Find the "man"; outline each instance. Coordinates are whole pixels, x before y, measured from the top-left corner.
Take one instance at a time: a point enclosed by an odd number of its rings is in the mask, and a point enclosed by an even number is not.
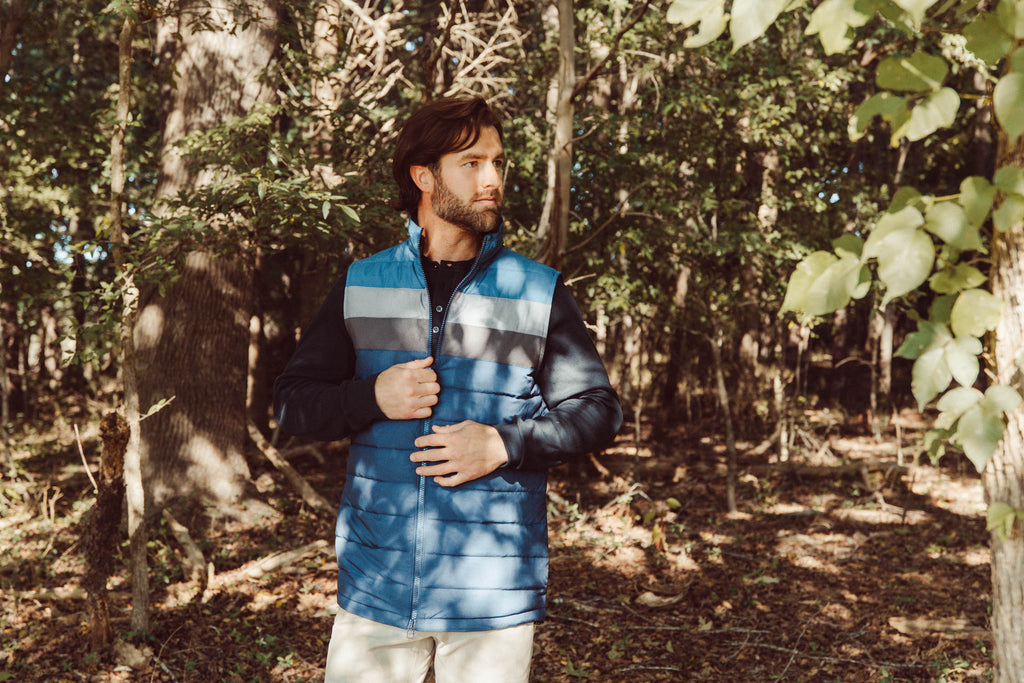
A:
[[[326,441],[353,435],[336,531],[339,607],[328,652],[327,681],[357,683],[422,681],[433,663],[437,683],[527,681],[535,622],[543,619],[547,577],[546,469],[572,456],[604,447],[622,424],[621,408],[571,296],[555,271],[503,247],[502,194],[503,149],[501,124],[486,103],[477,97],[430,102],[412,115],[398,137],[392,168],[400,191],[398,208],[409,213],[409,240],[352,265],[324,302],[275,387],[276,418],[284,431]]]

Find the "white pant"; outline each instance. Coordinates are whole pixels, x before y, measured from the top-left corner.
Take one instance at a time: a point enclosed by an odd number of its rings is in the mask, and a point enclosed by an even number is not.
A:
[[[335,618],[327,658],[325,683],[423,683],[433,661],[436,683],[524,683],[528,681],[531,661],[534,624],[529,623],[503,629],[472,632],[414,632],[411,639],[407,630],[372,621],[341,610]]]

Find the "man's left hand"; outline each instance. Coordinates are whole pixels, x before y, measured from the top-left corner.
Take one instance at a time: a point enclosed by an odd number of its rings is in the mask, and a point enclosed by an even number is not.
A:
[[[414,443],[419,448],[429,449],[412,453],[411,460],[415,463],[429,462],[433,464],[416,468],[416,474],[433,477],[437,484],[447,487],[456,486],[489,474],[508,461],[508,455],[500,435],[495,427],[471,421],[465,421],[451,426],[434,426],[432,434],[419,437]]]

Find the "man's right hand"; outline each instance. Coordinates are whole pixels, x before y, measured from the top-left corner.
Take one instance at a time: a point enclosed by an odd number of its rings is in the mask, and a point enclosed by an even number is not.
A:
[[[423,419],[432,415],[432,406],[437,404],[440,387],[434,370],[430,368],[433,361],[432,356],[427,358],[394,365],[381,372],[377,377],[374,388],[377,404],[386,417],[393,420]]]

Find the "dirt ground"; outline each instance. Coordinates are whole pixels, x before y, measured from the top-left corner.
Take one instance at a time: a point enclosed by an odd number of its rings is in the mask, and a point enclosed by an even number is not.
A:
[[[532,680],[537,682],[798,681],[976,681],[992,679],[989,633],[990,569],[981,488],[969,465],[949,455],[938,467],[914,461],[921,426],[915,414],[902,415],[898,441],[892,424],[879,436],[847,431],[825,413],[805,418],[790,461],[779,464],[775,450],[739,443],[738,513],[727,513],[725,449],[712,437],[671,430],[637,450],[628,426],[616,447],[596,458],[552,471],[550,486],[551,554],[548,617],[538,630]],[[164,519],[150,538],[151,631],[144,635],[129,633],[130,594],[124,544],[109,588],[116,647],[99,654],[90,651],[87,606],[79,586],[84,564],[77,541],[78,521],[94,500],[72,429],[58,424],[59,434],[23,435],[8,446],[0,490],[0,681],[180,682],[321,681],[336,584],[332,555],[333,518],[312,512],[277,471],[254,450],[251,462],[258,486],[278,514],[251,521],[206,516],[183,519],[214,571],[205,593],[186,579],[181,548]],[[295,450],[290,462],[329,500],[338,499],[342,454],[335,448]],[[268,555],[301,548],[307,553],[276,568],[233,574]],[[83,449],[94,464],[99,450],[94,431],[83,425]]]

